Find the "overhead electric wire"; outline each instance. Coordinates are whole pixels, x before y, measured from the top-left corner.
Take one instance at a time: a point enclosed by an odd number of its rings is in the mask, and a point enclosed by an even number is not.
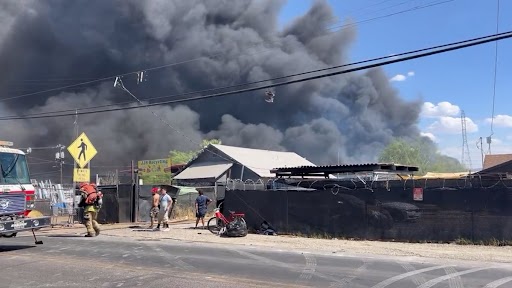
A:
[[[175,127],[167,121],[161,117],[149,107],[145,107],[148,111],[152,113],[155,117],[165,124],[170,128],[176,132],[180,134],[191,143],[197,145],[201,147],[202,143],[201,142],[197,142],[195,141],[187,135]],[[143,105],[143,102],[124,86],[123,82],[119,79],[120,80],[116,80],[117,85],[126,92],[137,101],[141,104]],[[235,160],[231,160],[215,152],[210,150],[206,147],[202,147],[204,151],[206,151],[212,154],[229,162],[237,162],[237,164],[239,164],[243,166],[244,164],[240,163],[239,162]],[[263,167],[259,167],[249,166],[245,165],[247,167],[249,168],[258,169],[266,169]]]
[[[188,63],[203,59],[214,58],[221,55],[225,54],[225,52],[222,52],[211,55],[201,56],[183,61],[175,62],[163,65],[151,67],[121,74],[104,77],[99,78],[84,82],[71,84],[59,87],[28,93],[23,94],[5,98],[0,98],[0,102],[22,98],[45,93],[58,91],[65,90],[70,88],[74,88],[91,84],[108,80],[112,80],[116,77],[121,77],[130,75],[135,74],[139,72],[147,72]],[[332,27],[328,29],[341,28],[336,31],[331,31],[324,35],[323,36],[329,35],[331,33],[336,33],[340,32],[342,27],[355,25],[360,23],[364,23],[400,14],[411,11],[425,8],[449,2],[456,1],[454,0],[449,0],[433,4],[431,5],[415,7],[415,8],[402,11],[361,21],[337,27]],[[266,47],[261,50],[254,53],[253,54],[258,54],[264,52],[269,49]],[[278,41],[272,41],[266,44],[274,44]],[[252,55],[252,54],[242,53],[239,55]]]
[[[202,93],[235,88],[257,84],[289,78],[314,73],[330,70],[372,62],[414,54],[421,52],[443,48],[477,41],[508,34],[511,32],[504,32],[494,35],[489,35],[461,41],[425,48],[415,50],[386,56],[379,57],[341,65],[324,68],[288,75],[262,80],[214,88],[164,96],[152,97],[143,100],[151,100],[183,96]],[[74,116],[78,111],[103,108],[128,104],[135,104],[138,102],[132,101],[127,102],[120,102],[109,104],[80,108],[43,112],[24,115],[15,115],[0,117],[0,120],[8,120],[25,119],[25,117],[40,116],[50,114],[50,115],[59,113],[72,112]],[[120,107],[118,108],[131,109],[139,107],[140,106],[134,107]],[[77,114],[88,114],[90,113],[80,112]],[[104,111],[108,112],[108,110],[99,110],[100,112]],[[92,113],[97,111],[88,111]],[[118,111],[117,107],[114,111]],[[67,114],[62,116],[69,116]]]
[[[347,16],[345,17],[357,18],[359,17],[388,9],[394,6],[394,5],[390,7],[385,7],[380,9],[376,11],[372,11],[365,13],[357,13],[379,5],[388,2],[393,1],[391,0],[383,0],[383,1],[365,6],[357,9],[351,10],[344,12]],[[331,17],[326,20],[327,22],[331,20],[338,20],[339,18],[338,16],[335,16]],[[336,21],[330,24],[334,25],[343,21]]]
[[[224,54],[226,52],[221,52],[216,54],[198,57],[186,60],[153,67],[151,67],[121,74],[99,78],[92,80],[74,84],[67,85],[50,89],[29,93],[24,94],[6,98],[0,98],[0,102],[16,99],[22,98],[35,95],[40,94],[57,91],[73,88],[104,81],[116,79],[114,78],[119,77],[135,74],[142,71],[146,72],[169,67],[183,64],[203,59],[213,58]],[[265,52],[264,51],[260,51],[254,54]]]
[[[493,126],[494,122],[495,112],[495,105],[496,89],[497,75],[498,53],[498,42],[495,43],[494,71],[493,86],[492,107],[491,128],[491,134],[489,137],[493,136],[494,134]],[[499,24],[500,4],[500,0],[497,0],[497,4],[496,25],[496,34],[499,33]],[[489,144],[489,154],[490,152],[490,142]]]
[[[162,105],[179,103],[203,99],[213,98],[259,90],[287,85],[328,77],[338,75],[395,63],[452,51],[483,44],[494,41],[510,38],[512,37],[512,31],[508,31],[503,33],[476,38],[480,40],[473,41],[469,40],[461,41],[466,43],[455,45],[454,43],[443,45],[444,48],[435,50],[431,48],[420,49],[423,51],[430,51],[415,55],[407,56],[377,63],[339,71],[304,78],[265,85],[256,87],[217,93],[188,98],[179,99],[128,107],[122,107],[100,110],[84,112],[73,113],[53,115],[26,115],[7,118],[0,118],[0,121],[24,119],[31,119],[50,118],[80,115],[92,114],[110,112],[124,110],[137,109],[143,107],[157,106]],[[312,73],[311,71],[309,72],[302,72],[305,74]],[[402,54],[409,54],[409,52],[401,53]],[[353,64],[346,64],[347,67]],[[373,60],[366,60],[369,62]],[[391,57],[397,57],[396,55]]]
[[[381,19],[390,17],[409,12],[423,9],[439,5],[444,4],[455,1],[456,0],[447,0],[445,1],[428,4],[421,6],[417,6],[407,9],[400,11],[395,12],[380,16],[375,17],[368,19],[359,21],[352,23],[346,24],[339,26],[330,27],[329,29],[331,30],[336,29],[341,29],[349,27],[354,25],[361,24]],[[338,31],[334,31],[332,32],[336,32]]]

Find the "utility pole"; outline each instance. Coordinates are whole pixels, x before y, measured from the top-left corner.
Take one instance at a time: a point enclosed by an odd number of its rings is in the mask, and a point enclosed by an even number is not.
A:
[[[76,183],[73,175],[72,183],[73,183],[72,189],[73,193],[72,192],[73,198],[72,202],[73,204],[73,213],[70,214],[72,214],[70,217],[71,222],[70,225],[74,225],[74,221],[75,221],[74,217],[76,210],[77,212],[75,205],[75,192]],[[75,119],[73,124],[74,124],[75,139],[78,138],[78,111],[76,108],[75,113]],[[77,166],[76,161],[73,161],[73,174],[74,176],[74,171]]]
[[[339,167],[340,163],[340,156],[339,149],[340,149],[338,145],[337,149],[338,147],[337,152],[337,164]],[[337,173],[337,177],[339,180],[340,175],[341,174]]]
[[[74,138],[75,140],[78,136],[78,112],[79,111],[75,110],[75,114],[74,129],[74,134],[75,134]],[[73,161],[73,168],[76,169],[77,167],[76,161]],[[73,178],[73,189],[75,189],[76,185],[76,183]]]
[[[55,159],[58,163],[59,161],[60,169],[60,184],[63,185],[63,167],[65,155],[64,150],[65,146],[60,144],[56,147],[60,149],[59,150],[55,155]]]
[[[483,142],[483,138],[481,137],[479,137],[479,141],[477,143],[477,148],[480,150],[481,154],[481,163],[482,167],[481,167],[483,170],[484,166],[484,157]]]
[[[490,137],[489,135],[486,139],[488,146],[488,154],[490,155],[492,154],[491,150],[492,138],[492,134]]]

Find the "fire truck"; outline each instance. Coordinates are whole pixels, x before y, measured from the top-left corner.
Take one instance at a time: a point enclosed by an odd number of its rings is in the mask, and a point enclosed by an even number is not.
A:
[[[20,150],[12,148],[13,143],[8,141],[0,141],[0,236],[5,237],[14,237],[18,232],[27,231],[31,231],[34,238],[35,244],[43,244],[43,241],[38,241],[34,231],[51,225],[51,216],[35,217],[28,217],[29,213],[35,208],[35,189],[30,180],[30,176],[25,153]]]

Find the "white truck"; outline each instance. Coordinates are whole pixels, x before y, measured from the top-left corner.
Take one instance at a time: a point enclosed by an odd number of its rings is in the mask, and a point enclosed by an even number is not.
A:
[[[0,141],[0,236],[5,237],[13,237],[19,232],[31,230],[36,244],[43,244],[43,242],[37,240],[34,231],[51,225],[51,217],[47,216],[30,218],[28,215],[35,207],[35,189],[30,180],[30,176],[26,157],[24,152],[18,149],[11,148],[14,143],[6,141]]]

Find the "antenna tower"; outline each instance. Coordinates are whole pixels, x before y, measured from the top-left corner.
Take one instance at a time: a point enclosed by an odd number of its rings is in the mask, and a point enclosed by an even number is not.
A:
[[[466,166],[467,169],[471,170],[472,165],[469,150],[467,138],[466,123],[466,118],[464,110],[461,110],[461,115],[462,133],[462,137],[463,141],[462,146],[462,152],[461,163]]]

